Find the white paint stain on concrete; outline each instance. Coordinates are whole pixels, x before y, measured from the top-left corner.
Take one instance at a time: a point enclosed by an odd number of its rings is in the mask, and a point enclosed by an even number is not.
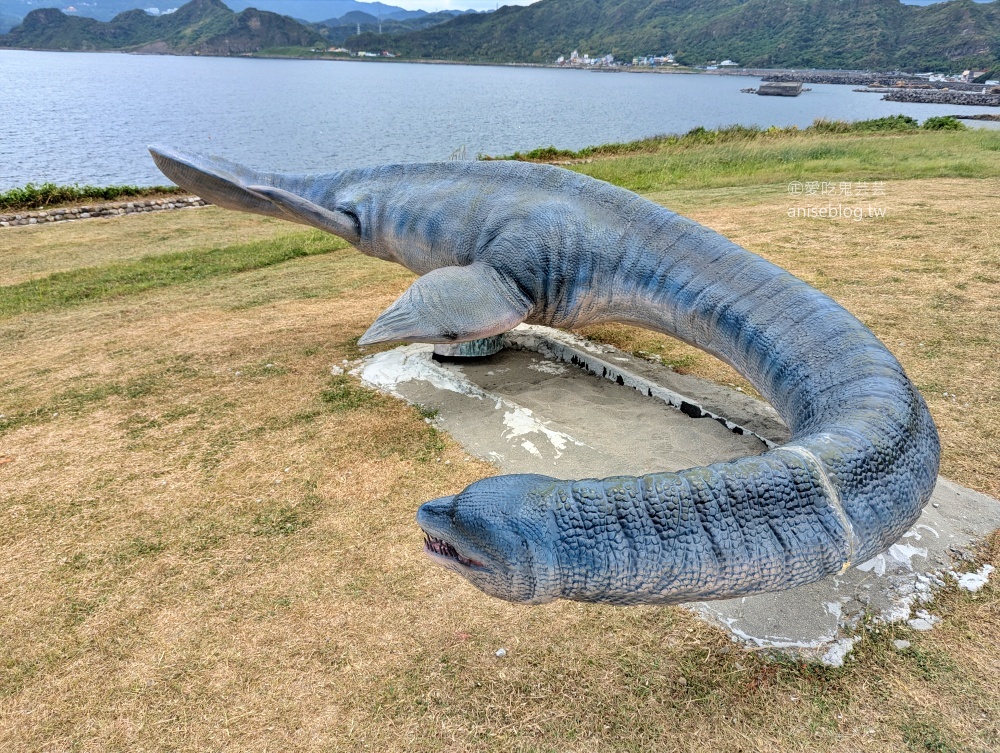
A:
[[[914,571],[913,557],[917,556],[927,559],[928,549],[924,547],[915,547],[908,544],[894,544],[885,552],[857,566],[858,570],[865,572],[873,572],[880,577],[884,576],[887,571],[896,571],[903,569],[910,571]]]
[[[537,325],[520,324],[514,331],[521,335],[538,338],[539,344],[545,340],[553,340],[576,349],[596,354],[606,354],[615,350],[611,347],[598,344],[567,332]],[[539,350],[537,346],[529,349]]]
[[[910,570],[914,569],[912,558],[916,556],[926,559],[928,554],[927,548],[923,547],[916,547],[905,544],[895,544],[887,551],[887,555]]]
[[[509,431],[504,433],[504,438],[510,440],[529,434],[539,434],[549,441],[555,450],[555,457],[559,458],[569,442],[582,447],[582,443],[575,440],[568,434],[550,429],[535,417],[531,410],[508,403],[509,410],[504,415],[503,422]],[[540,455],[535,448],[535,453]]]
[[[521,444],[522,448],[538,458],[542,457],[540,452],[534,444],[529,440],[524,440]]]
[[[994,570],[993,565],[985,564],[980,570],[969,573],[960,574],[953,572],[949,573],[956,579],[958,588],[971,592],[977,592],[983,588],[988,582],[991,574]]]
[[[933,528],[929,525],[918,523],[911,528],[908,532],[904,534],[902,538],[911,538],[919,542],[922,538],[922,535],[919,531],[923,529],[931,533],[938,539],[940,538],[940,534]]]
[[[427,382],[437,388],[482,399],[486,395],[482,390],[468,381],[457,366],[445,367],[432,359],[433,345],[415,344],[368,356],[357,368],[352,370],[365,384],[398,396],[396,389],[402,383],[418,380]]]
[[[495,410],[504,410],[503,423],[506,428],[502,435],[504,439],[516,441],[521,448],[538,458],[543,456],[536,442],[526,439],[526,435],[537,435],[551,444],[557,460],[570,442],[577,446],[585,446],[568,434],[549,428],[534,415],[532,411],[495,394],[486,391],[469,381],[458,365],[439,363],[432,358],[433,346],[424,344],[413,344],[369,356],[350,371],[366,384],[399,397],[398,386],[407,382],[418,381],[427,382],[435,388],[494,402]],[[561,364],[542,362],[556,368],[565,369]]]
[[[831,633],[806,641],[784,636],[772,635],[757,635],[748,633],[738,628],[741,617],[725,617],[715,612],[705,603],[687,605],[696,609],[707,621],[724,626],[734,637],[746,645],[751,645],[761,648],[818,650],[823,648],[836,639],[837,631],[835,626]]]
[[[843,666],[845,660],[855,643],[860,639],[857,637],[850,637],[837,640],[821,657],[821,662],[832,667],[839,667]]]
[[[544,361],[528,365],[529,369],[552,375],[559,375],[566,372],[566,367],[562,364],[550,361]]]

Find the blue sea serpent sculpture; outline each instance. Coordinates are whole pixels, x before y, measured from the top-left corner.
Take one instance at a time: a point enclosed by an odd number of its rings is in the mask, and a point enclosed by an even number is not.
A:
[[[493,336],[524,322],[571,329],[602,322],[625,322],[671,335],[730,363],[773,405],[792,432],[790,443],[757,456],[680,471],[584,480],[559,480],[539,475],[509,475],[480,480],[457,494],[423,503],[416,516],[431,557],[491,595],[514,602],[543,603],[557,598],[618,604],[662,604],[733,597],[800,586],[867,560],[890,547],[917,520],[934,487],[939,463],[939,438],[926,404],[896,359],[864,325],[826,295],[718,234],[633,193],[558,167],[506,161],[392,165],[309,176],[257,172],[225,160],[154,147],[155,163],[173,182],[222,207],[291,220],[336,234],[367,255],[401,264],[420,278],[375,321],[358,343],[404,342],[449,343]]]

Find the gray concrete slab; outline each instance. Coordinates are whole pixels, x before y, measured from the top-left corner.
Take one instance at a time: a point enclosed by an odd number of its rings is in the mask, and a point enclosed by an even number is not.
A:
[[[368,384],[437,411],[436,424],[456,438],[470,453],[495,463],[506,473],[542,473],[561,478],[580,478],[674,470],[755,454],[787,440],[788,431],[770,406],[741,393],[558,331],[524,325],[505,335],[506,349],[488,358],[440,362],[432,358],[432,345],[410,345],[366,358],[352,369]],[[774,649],[839,665],[854,643],[851,633],[863,618],[908,622],[913,629],[930,629],[936,619],[919,608],[952,573],[955,558],[1000,524],[1000,502],[941,478],[932,499],[918,523],[889,551],[840,575],[785,592],[686,606],[729,631],[734,639],[752,647]],[[989,567],[958,582],[973,588],[991,575]]]

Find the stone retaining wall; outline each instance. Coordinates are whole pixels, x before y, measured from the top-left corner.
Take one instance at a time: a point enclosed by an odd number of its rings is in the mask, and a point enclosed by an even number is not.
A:
[[[6,214],[0,214],[0,228],[99,218],[106,218],[135,213],[181,209],[205,206],[207,202],[196,196],[178,196],[163,199],[106,203],[99,204]]]

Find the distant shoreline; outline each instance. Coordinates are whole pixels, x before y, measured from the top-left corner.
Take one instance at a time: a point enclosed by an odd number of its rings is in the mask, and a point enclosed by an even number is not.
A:
[[[325,55],[273,55],[256,53],[232,55],[217,55],[158,52],[138,52],[126,50],[75,50],[0,46],[0,50],[95,54],[117,54],[150,57],[187,57],[233,59],[290,60],[368,64],[402,64],[440,65],[515,68],[531,68],[580,71],[595,73],[635,73],[665,75],[705,75],[755,77],[783,74],[800,74],[804,77],[812,75],[837,74],[867,76],[871,77],[909,75],[896,72],[878,72],[840,69],[744,68],[709,70],[687,66],[655,67],[640,66],[592,67],[561,65],[554,63],[491,62],[483,61],[466,61],[435,59],[389,58],[365,58]]]
[[[662,75],[705,75],[762,78],[774,76],[791,77],[804,83],[824,83],[836,85],[859,85],[862,79],[899,78],[915,78],[915,74],[896,71],[875,71],[842,69],[750,68],[727,68],[715,70],[685,66],[575,66],[552,63],[538,63],[467,61],[435,59],[387,58],[367,58],[326,55],[275,55],[255,53],[232,55],[218,55],[159,52],[140,52],[125,50],[76,50],[12,47],[0,47],[0,52],[5,50],[95,54],[117,54],[150,57],[183,57],[237,59],[287,60],[368,64],[404,64],[546,69],[579,71],[591,73],[632,73]]]

